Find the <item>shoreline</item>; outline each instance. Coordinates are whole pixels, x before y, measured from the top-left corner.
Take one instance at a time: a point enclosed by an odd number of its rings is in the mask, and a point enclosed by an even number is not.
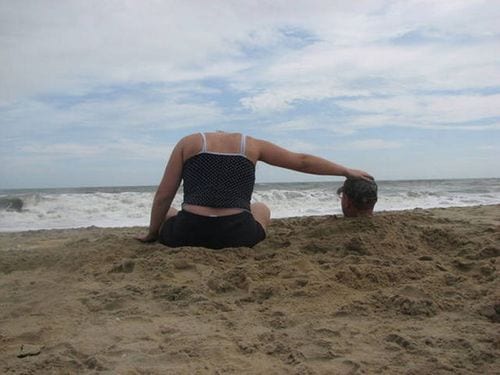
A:
[[[62,228],[50,228],[32,229],[13,231],[4,231],[0,230],[0,236],[5,235],[19,233],[28,233],[48,231],[66,231],[90,229],[104,229],[115,230],[119,229],[142,228],[147,230],[147,225],[141,226],[137,225],[125,226],[106,226],[91,225],[87,226]],[[413,212],[442,210],[455,209],[471,209],[485,207],[500,207],[500,203],[496,203],[492,204],[485,204],[471,205],[453,206],[439,207],[425,208],[417,207],[410,209],[374,211],[374,216],[400,213],[409,213]],[[313,218],[327,217],[334,216],[342,219],[344,215],[340,214],[332,214],[328,215],[322,214],[314,215],[292,216],[271,218],[272,221],[277,221],[290,219]]]
[[[497,259],[500,255],[500,205],[473,206],[376,212],[373,218],[350,219],[332,215],[273,219],[266,240],[254,247],[217,250],[189,247],[173,249],[157,244],[142,244],[132,238],[146,227],[52,229],[0,233],[0,371],[4,373],[149,373],[153,374],[238,373],[346,374],[351,373],[493,373],[500,365],[500,285]]]

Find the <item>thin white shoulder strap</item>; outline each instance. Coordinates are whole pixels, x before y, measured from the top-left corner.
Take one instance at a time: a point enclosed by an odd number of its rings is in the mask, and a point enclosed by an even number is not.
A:
[[[241,137],[240,153],[243,155],[245,155],[246,149],[246,135],[242,134]]]
[[[199,151],[203,153],[207,151],[207,148],[206,143],[207,145],[205,133],[202,132],[200,133],[202,137],[202,149],[203,150]]]

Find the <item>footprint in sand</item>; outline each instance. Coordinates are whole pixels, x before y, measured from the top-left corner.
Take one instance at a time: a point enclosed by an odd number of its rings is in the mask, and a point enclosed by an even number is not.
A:
[[[31,356],[35,356],[39,355],[44,347],[44,346],[39,345],[27,344],[23,344],[20,348],[19,352],[17,355],[18,358],[23,358]]]

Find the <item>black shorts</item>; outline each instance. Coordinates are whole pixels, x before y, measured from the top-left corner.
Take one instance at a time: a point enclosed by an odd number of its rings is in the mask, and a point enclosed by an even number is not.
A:
[[[233,215],[215,217],[198,215],[182,210],[177,215],[166,220],[160,229],[159,238],[159,242],[169,247],[194,246],[216,249],[231,247],[252,247],[266,238],[266,233],[260,224],[256,221],[251,213],[246,211]]]

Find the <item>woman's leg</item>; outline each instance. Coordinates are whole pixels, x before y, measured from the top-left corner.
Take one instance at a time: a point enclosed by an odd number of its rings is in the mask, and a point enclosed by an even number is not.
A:
[[[270,223],[270,219],[271,213],[269,208],[263,203],[258,202],[256,203],[251,204],[251,212],[254,217],[255,220],[261,224],[262,228],[266,231],[268,226]]]
[[[161,225],[159,231],[160,235],[162,233],[163,227],[164,226],[166,221],[171,218],[177,215],[179,211],[174,208],[170,207],[165,217],[165,219]]]
[[[177,215],[178,211],[177,209],[170,207],[165,217],[165,220],[167,220],[172,217]]]

